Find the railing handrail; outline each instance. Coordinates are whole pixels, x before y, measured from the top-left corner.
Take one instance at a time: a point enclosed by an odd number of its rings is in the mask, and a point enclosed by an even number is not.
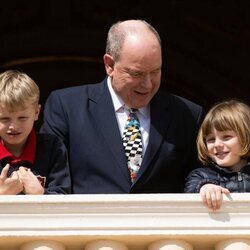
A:
[[[8,239],[10,243],[12,238],[19,239],[26,239],[49,238],[58,239],[66,245],[70,237],[77,238],[76,242],[83,242],[93,239],[117,239],[126,241],[129,244],[148,244],[154,240],[164,239],[167,237],[191,241],[194,246],[203,243],[205,245],[214,244],[219,240],[230,237],[241,238],[250,238],[250,193],[241,193],[228,196],[224,196],[223,206],[219,211],[215,212],[210,211],[203,205],[199,194],[131,194],[75,195],[19,195],[15,196],[5,195],[0,196],[0,241]]]

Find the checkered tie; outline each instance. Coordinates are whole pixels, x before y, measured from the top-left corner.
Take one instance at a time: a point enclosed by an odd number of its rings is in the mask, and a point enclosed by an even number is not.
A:
[[[130,112],[128,118],[123,135],[122,139],[125,150],[125,152],[127,159],[128,168],[130,172],[130,175],[132,183],[134,182],[137,176],[142,160],[142,139],[140,129],[140,124],[136,114],[137,109],[132,108],[128,111]]]

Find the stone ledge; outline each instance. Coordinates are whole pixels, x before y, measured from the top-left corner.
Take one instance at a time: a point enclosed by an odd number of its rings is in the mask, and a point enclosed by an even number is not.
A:
[[[127,243],[130,249],[134,250],[146,249],[147,245],[156,240],[167,239],[182,239],[203,250],[210,249],[217,242],[225,239],[238,238],[250,239],[250,194],[233,194],[229,197],[225,196],[222,208],[217,212],[210,212],[203,205],[199,194],[139,194],[105,195],[73,195],[27,196],[0,196],[0,248],[8,243],[14,247],[28,240],[41,239],[48,239],[58,240],[73,250],[74,244],[77,249],[88,241],[100,239],[119,240]]]

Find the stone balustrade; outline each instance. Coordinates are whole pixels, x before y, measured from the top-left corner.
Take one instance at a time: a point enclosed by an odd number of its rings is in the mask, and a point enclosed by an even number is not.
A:
[[[217,212],[209,211],[202,203],[199,194],[139,194],[117,195],[52,195],[46,196],[24,195],[12,196],[4,195],[0,196],[0,250],[250,250],[250,194],[233,194],[224,197],[223,207]]]

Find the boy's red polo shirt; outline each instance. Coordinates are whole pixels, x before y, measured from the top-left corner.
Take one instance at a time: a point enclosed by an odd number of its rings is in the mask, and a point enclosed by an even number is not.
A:
[[[34,130],[34,128],[29,135],[27,139],[27,140],[26,144],[22,153],[19,157],[14,156],[11,152],[10,153],[2,143],[2,141],[1,140],[0,147],[0,160],[4,160],[8,163],[13,167],[16,167],[26,163],[26,164],[31,165],[34,163],[36,150],[36,134]]]

